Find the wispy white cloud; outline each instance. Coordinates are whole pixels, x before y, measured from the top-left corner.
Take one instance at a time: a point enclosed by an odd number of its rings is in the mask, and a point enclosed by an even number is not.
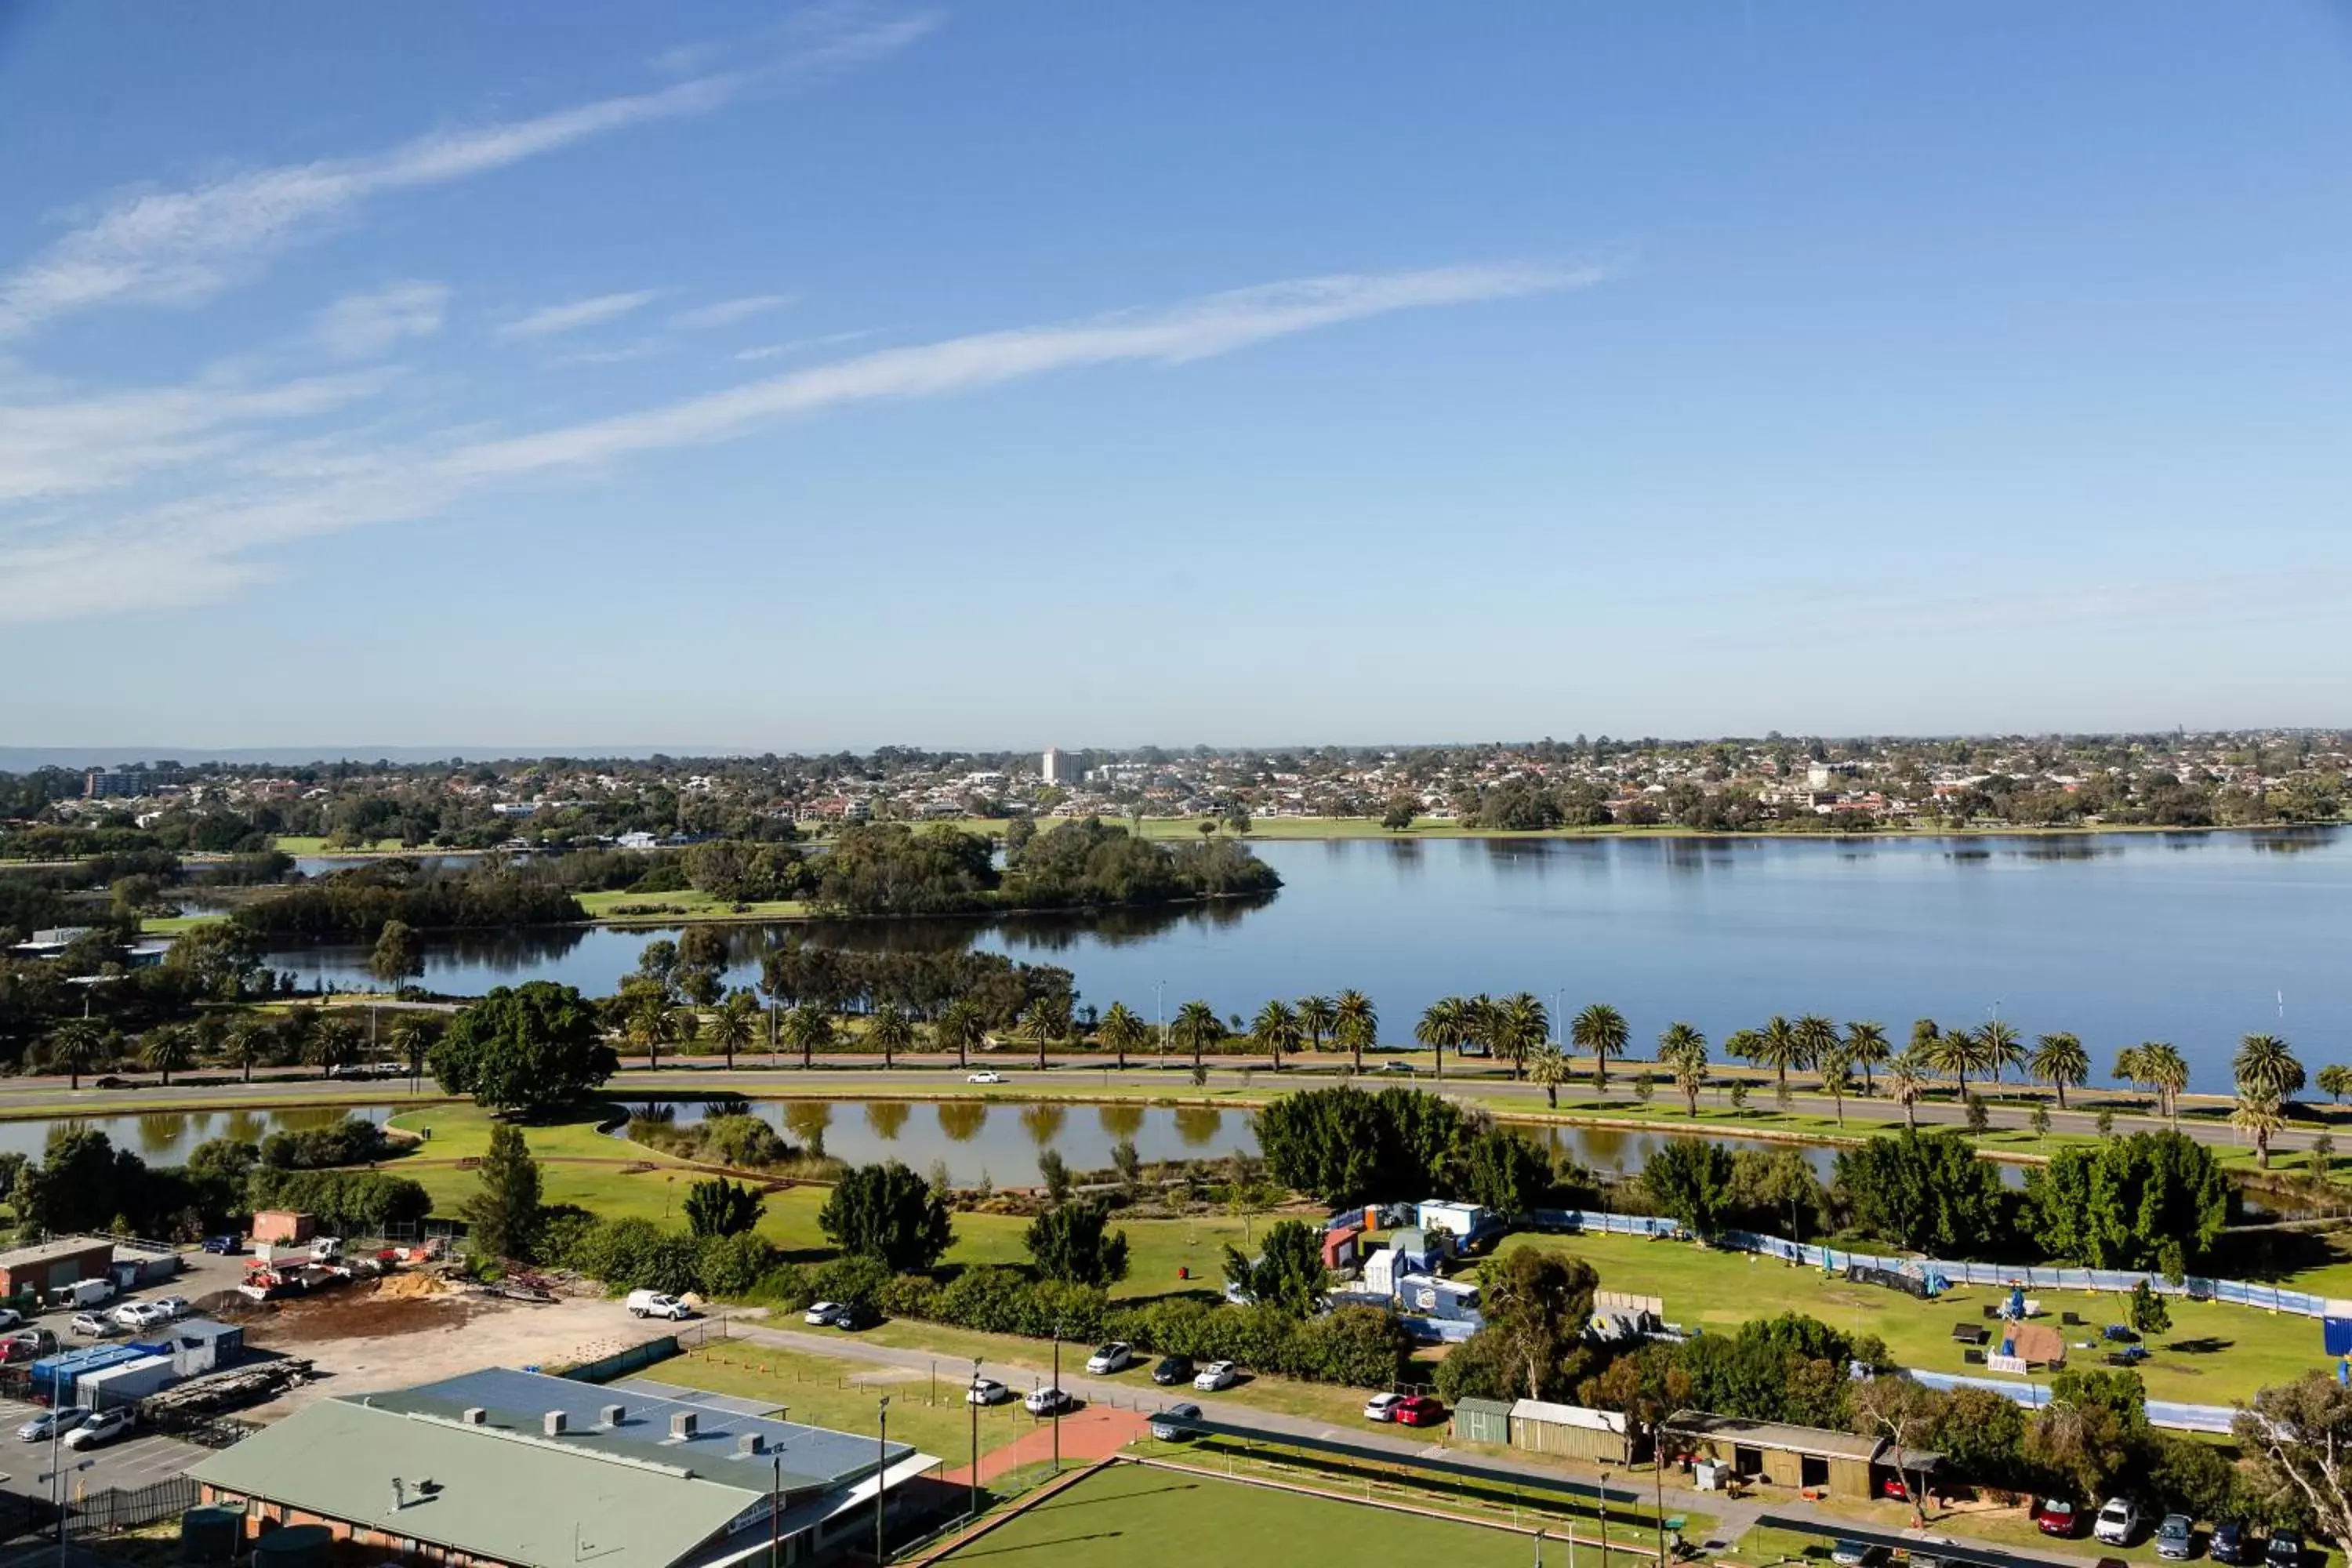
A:
[[[762,294],[725,300],[677,312],[668,319],[669,326],[688,331],[715,329],[735,324],[793,303],[796,297],[789,294]]]
[[[334,302],[320,313],[314,328],[314,338],[330,354],[345,359],[367,358],[384,353],[404,338],[429,336],[440,331],[450,289],[445,285],[427,282],[405,282],[371,292],[351,295]]]
[[[269,256],[346,224],[371,199],[391,192],[467,180],[633,126],[714,111],[761,78],[813,76],[877,59],[910,44],[937,24],[926,15],[819,33],[770,66],[696,77],[650,92],[604,98],[532,118],[429,134],[374,154],[259,168],[193,186],[131,190],[0,279],[0,340],[18,336],[51,320],[110,304],[187,305],[202,301],[256,273]]]
[[[496,335],[504,340],[538,339],[605,323],[637,310],[658,297],[660,291],[648,289],[604,295],[545,308],[499,327]]]
[[[433,516],[468,497],[500,486],[592,474],[635,455],[720,442],[792,417],[845,405],[964,394],[1059,371],[1128,363],[1184,364],[1305,331],[1399,311],[1499,300],[1593,284],[1605,276],[1600,268],[1470,266],[1401,273],[1323,277],[1214,295],[1166,308],[953,339],[859,355],[632,414],[523,435],[336,457],[306,482],[234,486],[130,516],[64,530],[50,522],[0,533],[0,580],[20,590],[0,596],[0,620],[50,619],[192,600],[233,591],[269,567],[256,553],[308,535]]]
[[[774,343],[754,346],[739,351],[731,357],[740,362],[751,363],[821,347],[835,347],[878,335],[889,329],[870,328],[838,332]]]

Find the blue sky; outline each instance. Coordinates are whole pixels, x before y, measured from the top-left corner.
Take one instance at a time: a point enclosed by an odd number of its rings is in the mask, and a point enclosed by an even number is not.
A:
[[[86,0],[0,11],[0,739],[20,745],[447,744],[462,749],[1358,742],[1597,733],[1874,732],[2345,722],[2352,462],[2352,21],[2326,4],[1549,4],[1480,7],[987,6],[148,7]]]

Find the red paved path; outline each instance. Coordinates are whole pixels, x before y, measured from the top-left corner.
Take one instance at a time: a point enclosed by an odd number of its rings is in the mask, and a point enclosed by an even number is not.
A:
[[[1148,1414],[1090,1405],[1061,1419],[1060,1451],[1065,1467],[1081,1467],[1113,1454],[1145,1435],[1150,1419]],[[982,1455],[979,1461],[982,1485],[1013,1469],[1050,1461],[1054,1452],[1053,1423],[1040,1420],[1030,1433]],[[942,1479],[950,1485],[971,1485],[970,1465],[945,1472]]]

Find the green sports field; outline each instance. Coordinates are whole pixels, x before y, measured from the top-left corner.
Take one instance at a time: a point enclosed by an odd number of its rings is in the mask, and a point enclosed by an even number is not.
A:
[[[1045,1500],[944,1560],[957,1567],[983,1561],[1011,1568],[1202,1568],[1207,1564],[1279,1568],[1342,1562],[1432,1562],[1457,1568],[1523,1568],[1536,1559],[1536,1542],[1528,1535],[1137,1465],[1108,1468]],[[1565,1564],[1566,1544],[1551,1543],[1542,1560]]]

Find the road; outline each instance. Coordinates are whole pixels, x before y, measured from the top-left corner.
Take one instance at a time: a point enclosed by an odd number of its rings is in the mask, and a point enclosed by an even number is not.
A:
[[[1562,1106],[1553,1113],[1543,1088],[1499,1075],[1451,1073],[1441,1083],[1433,1073],[1368,1073],[1351,1079],[1334,1055],[1274,1070],[1261,1058],[1210,1058],[1203,1086],[1192,1084],[1189,1060],[1140,1058],[1122,1073],[1096,1054],[1053,1056],[1041,1073],[1033,1056],[995,1052],[976,1062],[1003,1076],[1003,1084],[982,1087],[967,1084],[965,1068],[930,1055],[902,1056],[886,1071],[878,1057],[835,1052],[812,1069],[748,1053],[732,1071],[712,1058],[651,1068],[633,1058],[604,1089],[611,1097],[738,1091],[754,1098],[996,1095],[1116,1096],[1143,1090],[1158,1098],[1279,1092],[1355,1081],[1380,1087],[1406,1083],[1467,1095],[1500,1111],[1606,1125],[1613,1116],[1648,1131],[1671,1131],[1677,1119],[1656,1112],[1674,1103],[1671,1087],[1660,1085],[1656,1107],[1646,1114],[1632,1086],[1639,1063],[1616,1063],[1607,1093],[1594,1091],[1588,1078],[1561,1088]],[[64,1078],[23,1077],[0,1083],[0,1116],[132,1114],[197,1100],[205,1105],[397,1104],[413,1098],[404,1078],[322,1079],[302,1069],[261,1069],[249,1084],[206,1074],[167,1087],[142,1079],[121,1088],[68,1089]],[[2167,1124],[2116,1098],[2078,1092],[2065,1111],[2048,1104],[2053,1131],[2091,1136],[2102,1108],[2112,1110],[2117,1131],[2155,1130]],[[2224,1122],[2197,1118],[2225,1104],[2213,1097],[2183,1097],[2190,1116],[2179,1130],[2201,1142],[2226,1148],[2244,1148],[2244,1137]],[[1884,1100],[1849,1094],[1843,1106],[1857,1139],[1902,1120],[1901,1109]],[[1916,1121],[1927,1128],[1964,1125],[1967,1110],[1958,1104],[1937,1100],[1915,1106]],[[1798,1114],[1833,1119],[1838,1102],[1816,1090],[1799,1089],[1790,1105]],[[2274,1136],[2273,1152],[2302,1150],[2329,1128],[2305,1123]],[[1990,1103],[1990,1124],[1997,1129],[2023,1128],[2031,1108]],[[1700,1131],[1771,1137],[1770,1125],[1742,1129],[1717,1121],[1701,1124]],[[1750,1076],[1751,1103],[1760,1111],[1770,1102],[1769,1078]],[[1727,1108],[1725,1079],[1701,1097],[1711,1110]],[[428,1081],[418,1100],[427,1104],[442,1098]]]

